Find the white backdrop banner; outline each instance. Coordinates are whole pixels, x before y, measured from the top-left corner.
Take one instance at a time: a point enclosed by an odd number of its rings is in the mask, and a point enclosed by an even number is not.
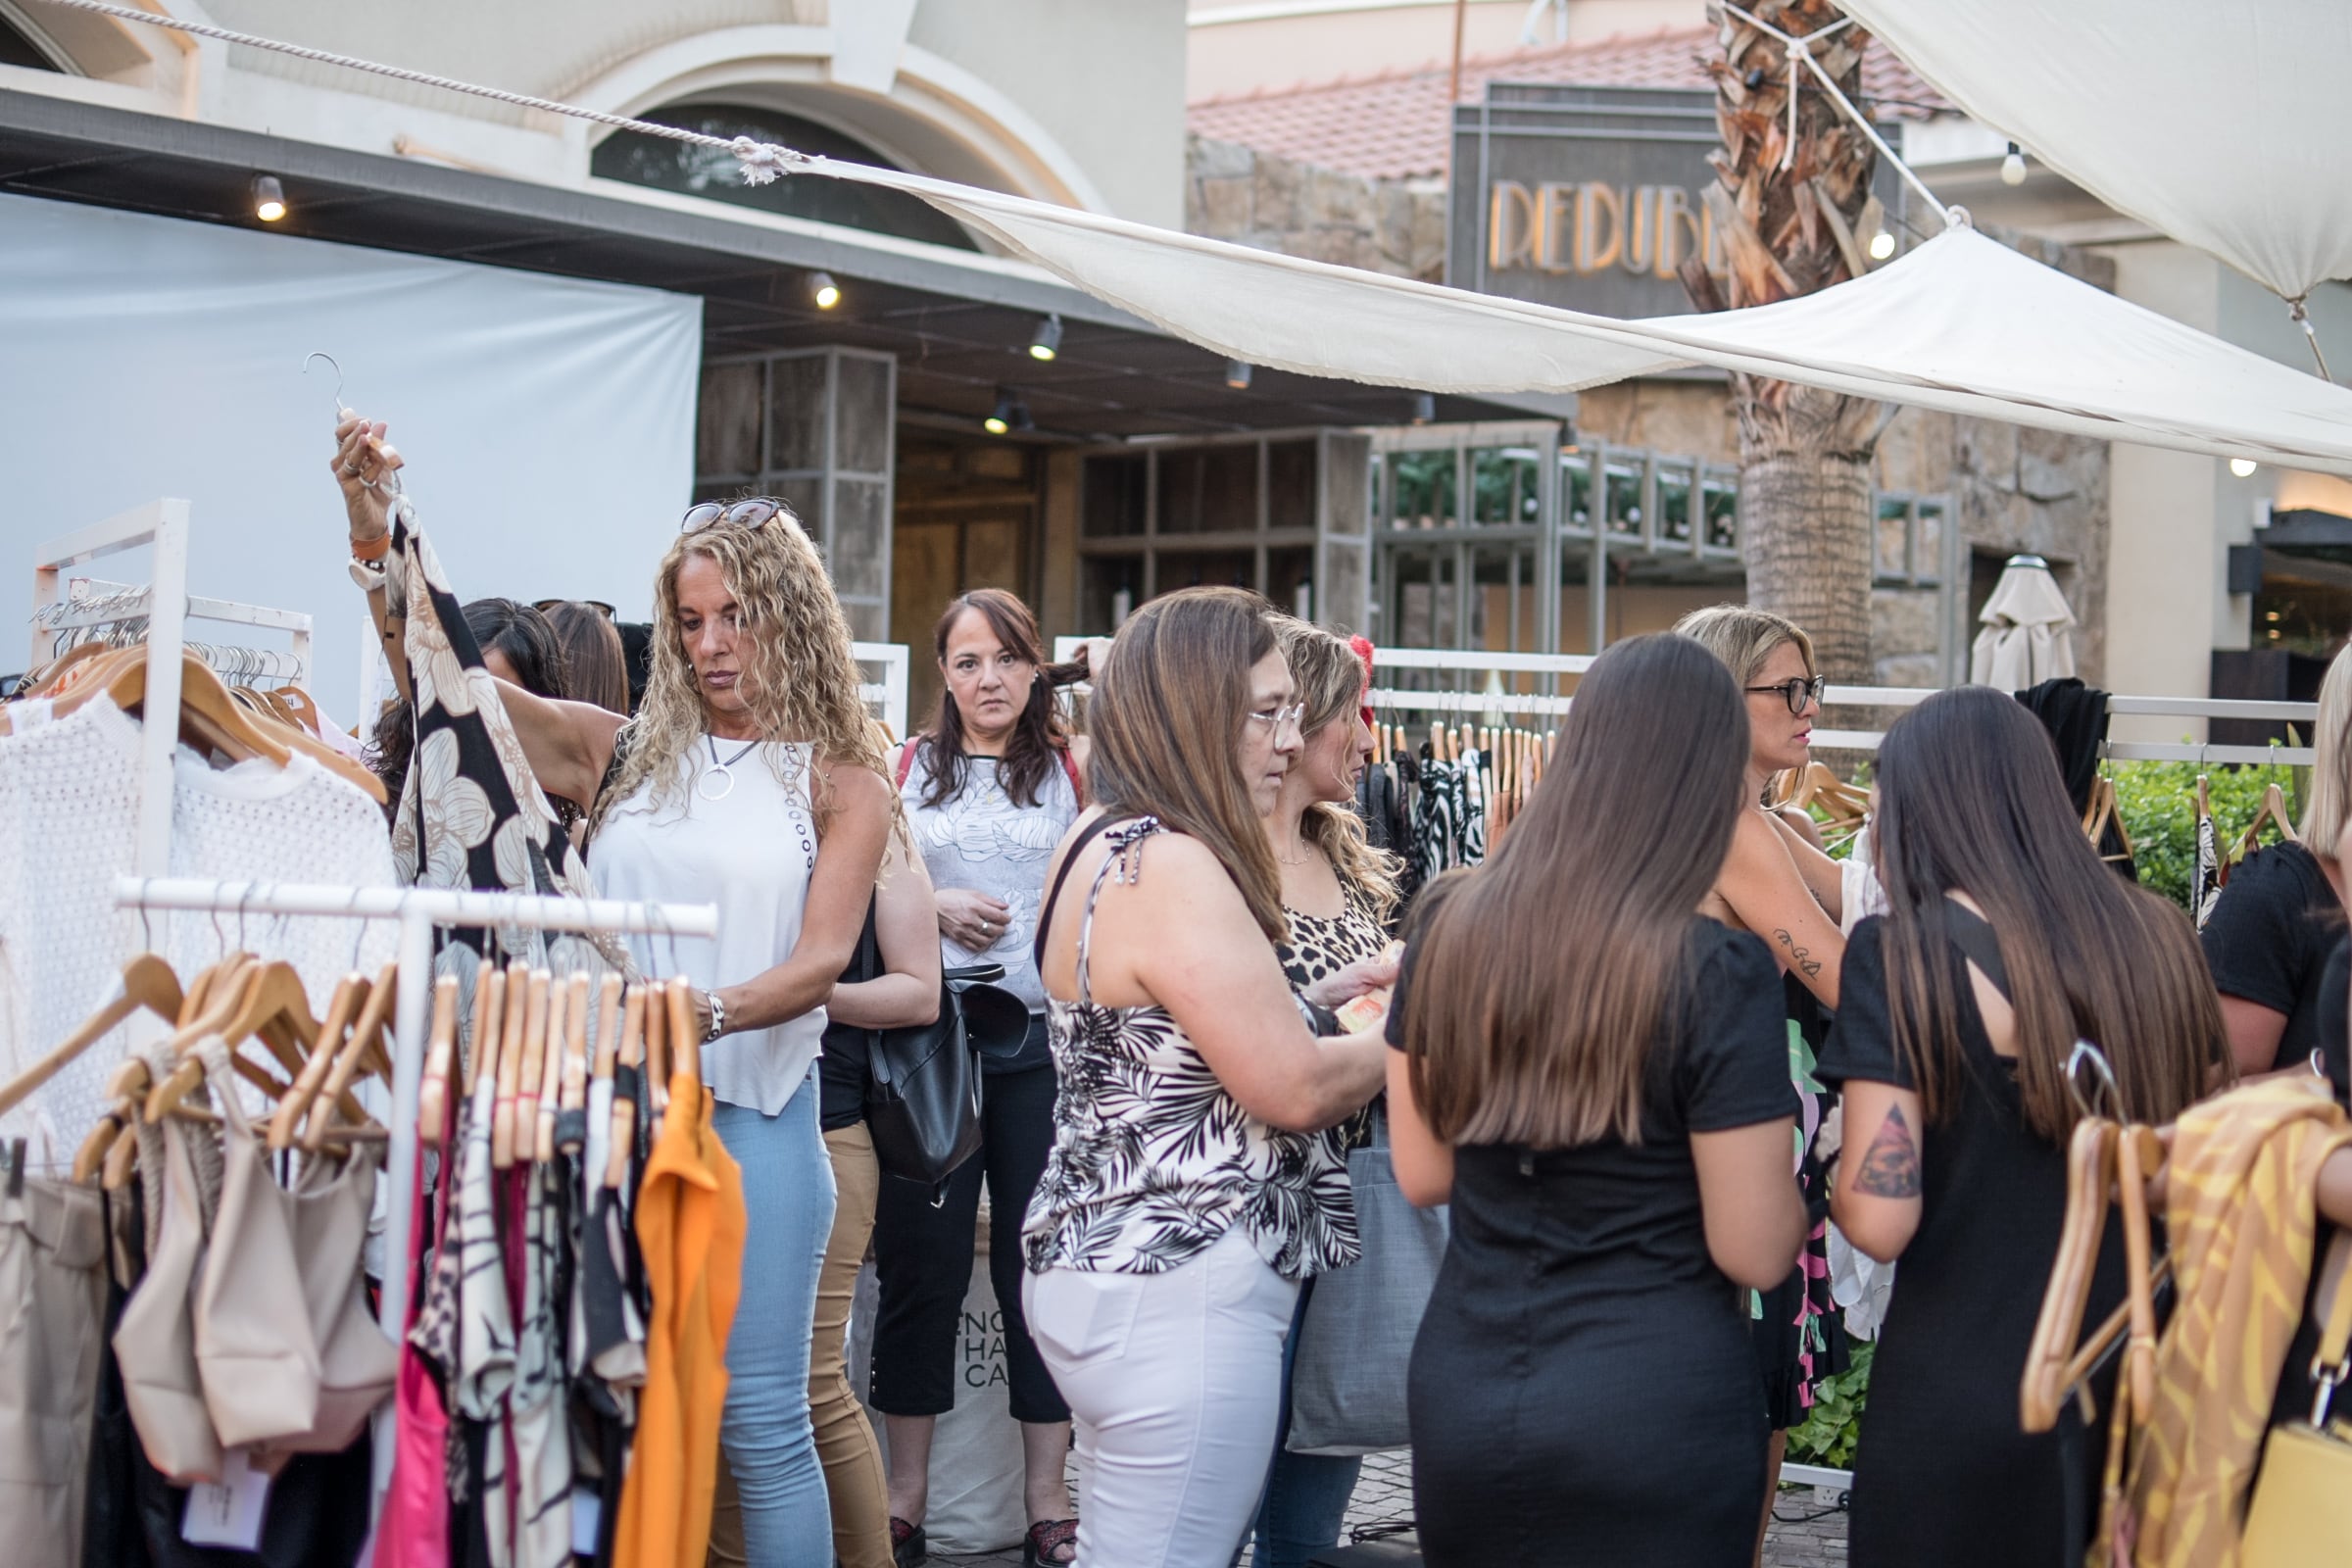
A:
[[[341,363],[345,403],[390,423],[420,516],[461,597],[593,598],[614,604],[625,619],[648,614],[654,568],[691,493],[702,301],[690,296],[338,245],[226,226],[0,194],[0,671],[22,669],[27,658],[34,546],[163,495],[192,501],[190,590],[199,594],[307,612],[318,619],[316,695],[342,724],[355,723],[365,601],[346,575],[341,500],[328,469],[336,373],[321,362],[302,373],[305,355],[322,349]],[[125,582],[147,578],[145,551],[100,560],[76,573]],[[284,647],[283,637],[193,624],[189,635]]]

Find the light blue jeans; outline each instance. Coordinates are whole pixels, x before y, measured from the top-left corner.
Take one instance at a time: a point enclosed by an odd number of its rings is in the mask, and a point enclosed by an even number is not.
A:
[[[740,1495],[747,1560],[756,1568],[804,1568],[830,1563],[833,1549],[827,1496],[808,1404],[812,1328],[819,1275],[836,1203],[836,1188],[820,1130],[814,1068],[775,1118],[751,1107],[716,1102],[711,1127],[742,1170],[747,1218],[740,1300],[725,1353],[730,1382],[722,1416],[721,1442]]]

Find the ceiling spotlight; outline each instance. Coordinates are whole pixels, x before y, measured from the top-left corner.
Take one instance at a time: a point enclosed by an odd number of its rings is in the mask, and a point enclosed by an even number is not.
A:
[[[2250,477],[2257,471],[2259,465],[2256,461],[2240,458],[2230,460],[2229,466],[2232,475],[2241,479]]]
[[[1882,229],[1873,235],[1868,244],[1868,255],[1875,261],[1886,261],[1893,255],[1896,248],[1896,240],[1890,230]]]
[[[808,285],[811,298],[818,309],[828,311],[836,307],[841,298],[841,290],[828,271],[821,270],[810,271],[808,277]]]
[[[280,180],[274,175],[261,174],[252,178],[251,189],[255,215],[261,221],[273,222],[280,220],[288,210]]]
[[[2003,183],[2012,187],[2022,185],[2027,177],[2027,165],[2019,145],[2014,141],[2007,143],[2007,150],[2000,166],[1999,176]]]
[[[994,435],[1031,431],[1035,426],[1027,405],[1010,389],[1000,388],[994,408],[982,422],[985,430]]]
[[[1230,389],[1241,390],[1250,387],[1253,367],[1249,363],[1241,360],[1228,359],[1225,365],[1224,377],[1225,383]]]
[[[1435,396],[1427,391],[1414,394],[1411,409],[1411,422],[1416,425],[1423,425],[1432,422],[1436,416]]]
[[[1056,359],[1062,336],[1062,324],[1057,315],[1052,315],[1039,323],[1028,349],[1030,357],[1041,362],[1051,362]]]

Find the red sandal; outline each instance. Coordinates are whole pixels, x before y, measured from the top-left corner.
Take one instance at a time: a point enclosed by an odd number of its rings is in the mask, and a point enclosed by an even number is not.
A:
[[[1073,1518],[1033,1523],[1025,1538],[1023,1563],[1024,1568],[1064,1568],[1074,1560],[1079,1521]],[[1055,1555],[1066,1546],[1071,1551],[1068,1557]]]
[[[928,1560],[926,1533],[922,1527],[894,1516],[888,1521],[892,1540],[895,1568],[921,1568]]]

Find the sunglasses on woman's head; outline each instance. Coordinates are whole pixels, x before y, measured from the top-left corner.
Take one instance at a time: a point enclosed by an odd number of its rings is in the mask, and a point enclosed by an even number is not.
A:
[[[1791,715],[1801,716],[1807,707],[1821,701],[1828,682],[1826,677],[1816,676],[1809,678],[1794,678],[1779,684],[1743,688],[1750,694],[1779,694],[1785,701]]]
[[[703,502],[689,508],[681,519],[680,532],[689,534],[720,523],[756,529],[763,526],[779,514],[795,516],[787,502],[771,497],[756,497],[729,502]]]

